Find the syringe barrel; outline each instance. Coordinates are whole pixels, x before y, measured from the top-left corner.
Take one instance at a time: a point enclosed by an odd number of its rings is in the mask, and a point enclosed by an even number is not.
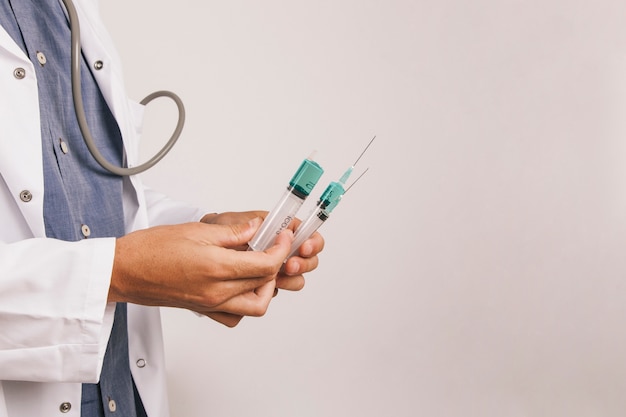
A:
[[[310,159],[305,159],[289,182],[289,186],[277,204],[268,215],[259,229],[249,244],[250,249],[257,251],[262,251],[272,246],[278,234],[286,228],[293,219],[305,200],[317,183],[323,172],[322,167],[314,161]]]
[[[318,205],[312,212],[307,219],[302,222],[295,231],[294,238],[291,251],[287,258],[297,254],[299,247],[323,224],[328,217],[328,213]]]
[[[249,247],[255,251],[262,251],[272,246],[278,234],[288,227],[305,200],[292,192],[292,189],[288,189],[284,194],[274,209],[270,212],[253,238],[249,243]]]

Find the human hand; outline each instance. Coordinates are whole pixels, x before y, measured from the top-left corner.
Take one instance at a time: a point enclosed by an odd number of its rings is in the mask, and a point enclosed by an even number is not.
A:
[[[253,215],[249,222],[225,225],[219,224],[191,223],[172,226],[160,226],[134,232],[117,239],[115,256],[109,294],[109,302],[128,302],[145,305],[179,307],[207,315],[228,326],[235,326],[243,316],[259,316],[264,315],[274,294],[276,278],[290,249],[293,232],[287,231],[280,234],[274,246],[263,252],[235,250],[243,247],[254,235],[262,220]]]
[[[291,256],[285,263],[281,269],[277,277],[276,288],[294,291],[301,290],[305,284],[304,274],[317,268],[319,262],[318,255],[324,248],[324,240],[320,233],[316,232],[300,246],[297,252],[298,256]],[[247,222],[254,218],[259,217],[264,219],[269,214],[265,211],[248,211],[246,212],[228,212],[217,214],[211,214],[205,215],[201,221],[206,223],[213,224],[228,225]],[[289,224],[289,229],[295,230],[302,221],[295,219]],[[239,248],[241,250],[247,250],[247,244]]]

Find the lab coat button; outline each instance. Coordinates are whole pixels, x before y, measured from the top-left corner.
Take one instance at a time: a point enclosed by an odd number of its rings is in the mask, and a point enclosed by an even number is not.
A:
[[[142,368],[143,368],[146,366],[146,362],[145,359],[141,358],[142,359],[138,359],[136,362],[137,367]]]
[[[32,200],[32,196],[33,197],[31,192],[27,190],[24,190],[20,192],[20,199],[24,202],[29,202]]]
[[[89,237],[91,233],[90,229],[88,225],[83,224],[82,226],[81,224],[81,231],[83,235],[85,238]]]
[[[19,67],[15,69],[13,74],[15,78],[20,80],[25,78],[26,74],[26,70],[23,68]]]
[[[65,402],[61,404],[59,408],[62,413],[68,413],[71,409],[71,403],[67,402]]]
[[[109,400],[108,404],[110,412],[116,412],[116,403],[113,399],[109,399]]]
[[[46,64],[47,60],[45,56],[42,52],[38,51],[37,50],[37,54],[36,54],[38,62],[39,62],[41,66],[44,66]]]
[[[94,63],[94,68],[97,70],[101,70],[103,67],[104,66],[103,61],[99,60]]]

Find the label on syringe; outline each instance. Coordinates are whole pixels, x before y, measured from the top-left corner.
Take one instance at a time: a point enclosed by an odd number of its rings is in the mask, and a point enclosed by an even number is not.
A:
[[[293,217],[291,216],[287,216],[280,225],[280,228],[274,233],[277,235],[281,233],[282,231],[286,229],[293,219]]]

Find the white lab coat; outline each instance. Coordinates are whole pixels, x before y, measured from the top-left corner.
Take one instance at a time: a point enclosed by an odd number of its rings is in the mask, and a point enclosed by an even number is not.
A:
[[[71,243],[45,238],[43,215],[43,177],[37,82],[32,64],[7,33],[0,26],[0,213],[2,224],[0,228],[0,417],[80,416],[81,382],[97,382],[111,328],[115,305],[106,302],[116,239],[92,239]],[[120,127],[129,164],[137,163],[139,129],[143,107],[129,101],[125,94],[119,61],[109,37],[99,17],[96,0],[74,0],[80,20],[83,51],[88,62],[103,61],[104,67],[95,73],[98,84]],[[130,363],[134,378],[149,417],[167,417],[169,413],[166,390],[159,308],[128,305]],[[125,225],[127,232],[153,225],[198,220],[203,212],[175,202],[143,187],[137,177],[124,180]],[[25,69],[25,77],[20,79],[13,74],[17,68]],[[62,403],[72,404],[67,413],[59,411]],[[22,198],[27,190],[33,199]]]

